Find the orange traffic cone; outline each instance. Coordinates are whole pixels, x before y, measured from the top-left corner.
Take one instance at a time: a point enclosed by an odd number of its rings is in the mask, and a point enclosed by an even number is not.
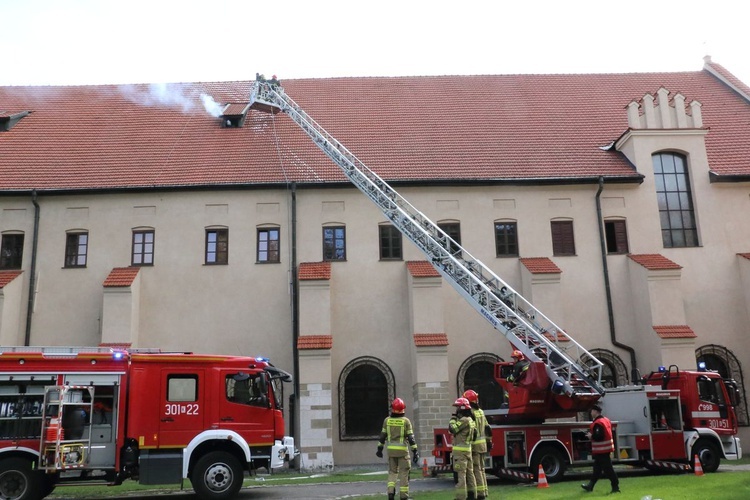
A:
[[[538,468],[538,475],[537,488],[548,488],[549,486],[546,477],[545,473],[541,464],[540,464]]]
[[[422,469],[423,477],[428,477],[429,475],[429,473],[426,459],[423,460],[423,465]]]
[[[696,476],[700,476],[704,475],[704,472],[703,472],[701,463],[697,454],[695,455],[694,456],[694,473]]]
[[[663,411],[661,414],[660,425],[660,427],[666,429],[667,427],[667,423],[666,419],[665,414]]]

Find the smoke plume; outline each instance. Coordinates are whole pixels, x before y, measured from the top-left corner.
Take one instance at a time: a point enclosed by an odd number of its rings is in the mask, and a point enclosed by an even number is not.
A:
[[[177,109],[184,113],[188,113],[202,106],[204,110],[212,116],[219,117],[224,107],[195,85],[178,83],[169,83],[167,84],[149,84],[148,86],[126,85],[119,86],[119,90],[126,99],[137,104],[150,107],[162,106]]]

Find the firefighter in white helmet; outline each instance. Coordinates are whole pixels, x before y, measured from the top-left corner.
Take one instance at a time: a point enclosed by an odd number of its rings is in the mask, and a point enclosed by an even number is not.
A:
[[[413,432],[412,425],[409,419],[404,416],[406,406],[402,398],[395,398],[391,405],[391,414],[384,421],[379,440],[376,456],[383,459],[383,446],[387,447],[389,470],[387,486],[388,500],[395,500],[396,484],[398,479],[400,499],[409,499],[409,475],[411,466],[409,460],[409,448],[411,448],[413,456],[413,462],[417,464],[420,456]]]
[[[476,428],[469,400],[460,396],[453,404],[456,409],[456,413],[452,415],[449,424],[449,430],[453,437],[452,449],[453,463],[453,468],[457,478],[455,490],[457,500],[475,499],[477,485],[473,469],[472,450],[472,444],[476,437]]]

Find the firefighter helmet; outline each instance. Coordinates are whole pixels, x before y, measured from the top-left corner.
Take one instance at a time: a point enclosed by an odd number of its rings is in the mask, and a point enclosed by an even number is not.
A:
[[[395,398],[391,404],[392,412],[397,414],[401,414],[405,413],[405,410],[406,406],[404,402],[401,398]]]
[[[463,394],[463,398],[466,398],[470,403],[474,404],[478,404],[478,394],[476,391],[469,389],[470,390],[466,390]]]
[[[514,350],[512,353],[511,357],[514,359],[524,359],[524,354],[519,350]]]
[[[461,398],[456,399],[452,406],[454,406],[458,408],[458,410],[469,410],[471,409],[469,400],[468,399],[464,397],[459,397]]]

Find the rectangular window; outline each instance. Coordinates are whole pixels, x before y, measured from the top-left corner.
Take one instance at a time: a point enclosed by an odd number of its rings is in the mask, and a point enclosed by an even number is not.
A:
[[[381,225],[379,228],[379,234],[380,260],[402,260],[402,234],[397,228],[392,225]]]
[[[323,227],[323,261],[342,261],[346,260],[346,250],[345,227],[341,226],[336,227]]]
[[[258,230],[257,258],[257,262],[262,263],[280,263],[280,230],[277,228],[264,228]]]
[[[0,240],[0,270],[22,269],[23,246],[24,242],[24,234],[3,234]]]
[[[553,255],[558,256],[570,256],[575,255],[575,248],[573,226],[573,221],[552,221],[551,224],[552,242],[553,248]]]
[[[154,253],[154,230],[148,230],[146,231],[133,231],[132,254],[132,265],[137,266],[142,266],[153,265]]]
[[[661,153],[652,156],[654,171],[654,177],[664,248],[685,247],[698,247],[697,227],[692,198],[692,194],[685,157],[670,153]]]
[[[438,227],[450,237],[452,238],[455,243],[450,243],[449,251],[454,255],[459,254],[460,250],[459,246],[461,242],[460,223],[437,223]]]
[[[228,229],[207,229],[206,232],[205,263],[208,265],[226,265],[228,262]]]
[[[167,381],[167,401],[172,402],[193,402],[198,400],[198,377],[195,375],[181,375],[169,375]]]
[[[78,232],[74,233],[67,233],[66,238],[65,261],[64,267],[69,268],[82,267],[86,267],[87,260],[88,238],[88,233],[84,232]]]
[[[625,254],[629,252],[626,225],[625,220],[616,220],[612,221],[604,221],[607,254]]]
[[[518,241],[517,222],[504,222],[495,222],[494,225],[496,252],[496,257],[516,257],[519,255],[518,248]]]

